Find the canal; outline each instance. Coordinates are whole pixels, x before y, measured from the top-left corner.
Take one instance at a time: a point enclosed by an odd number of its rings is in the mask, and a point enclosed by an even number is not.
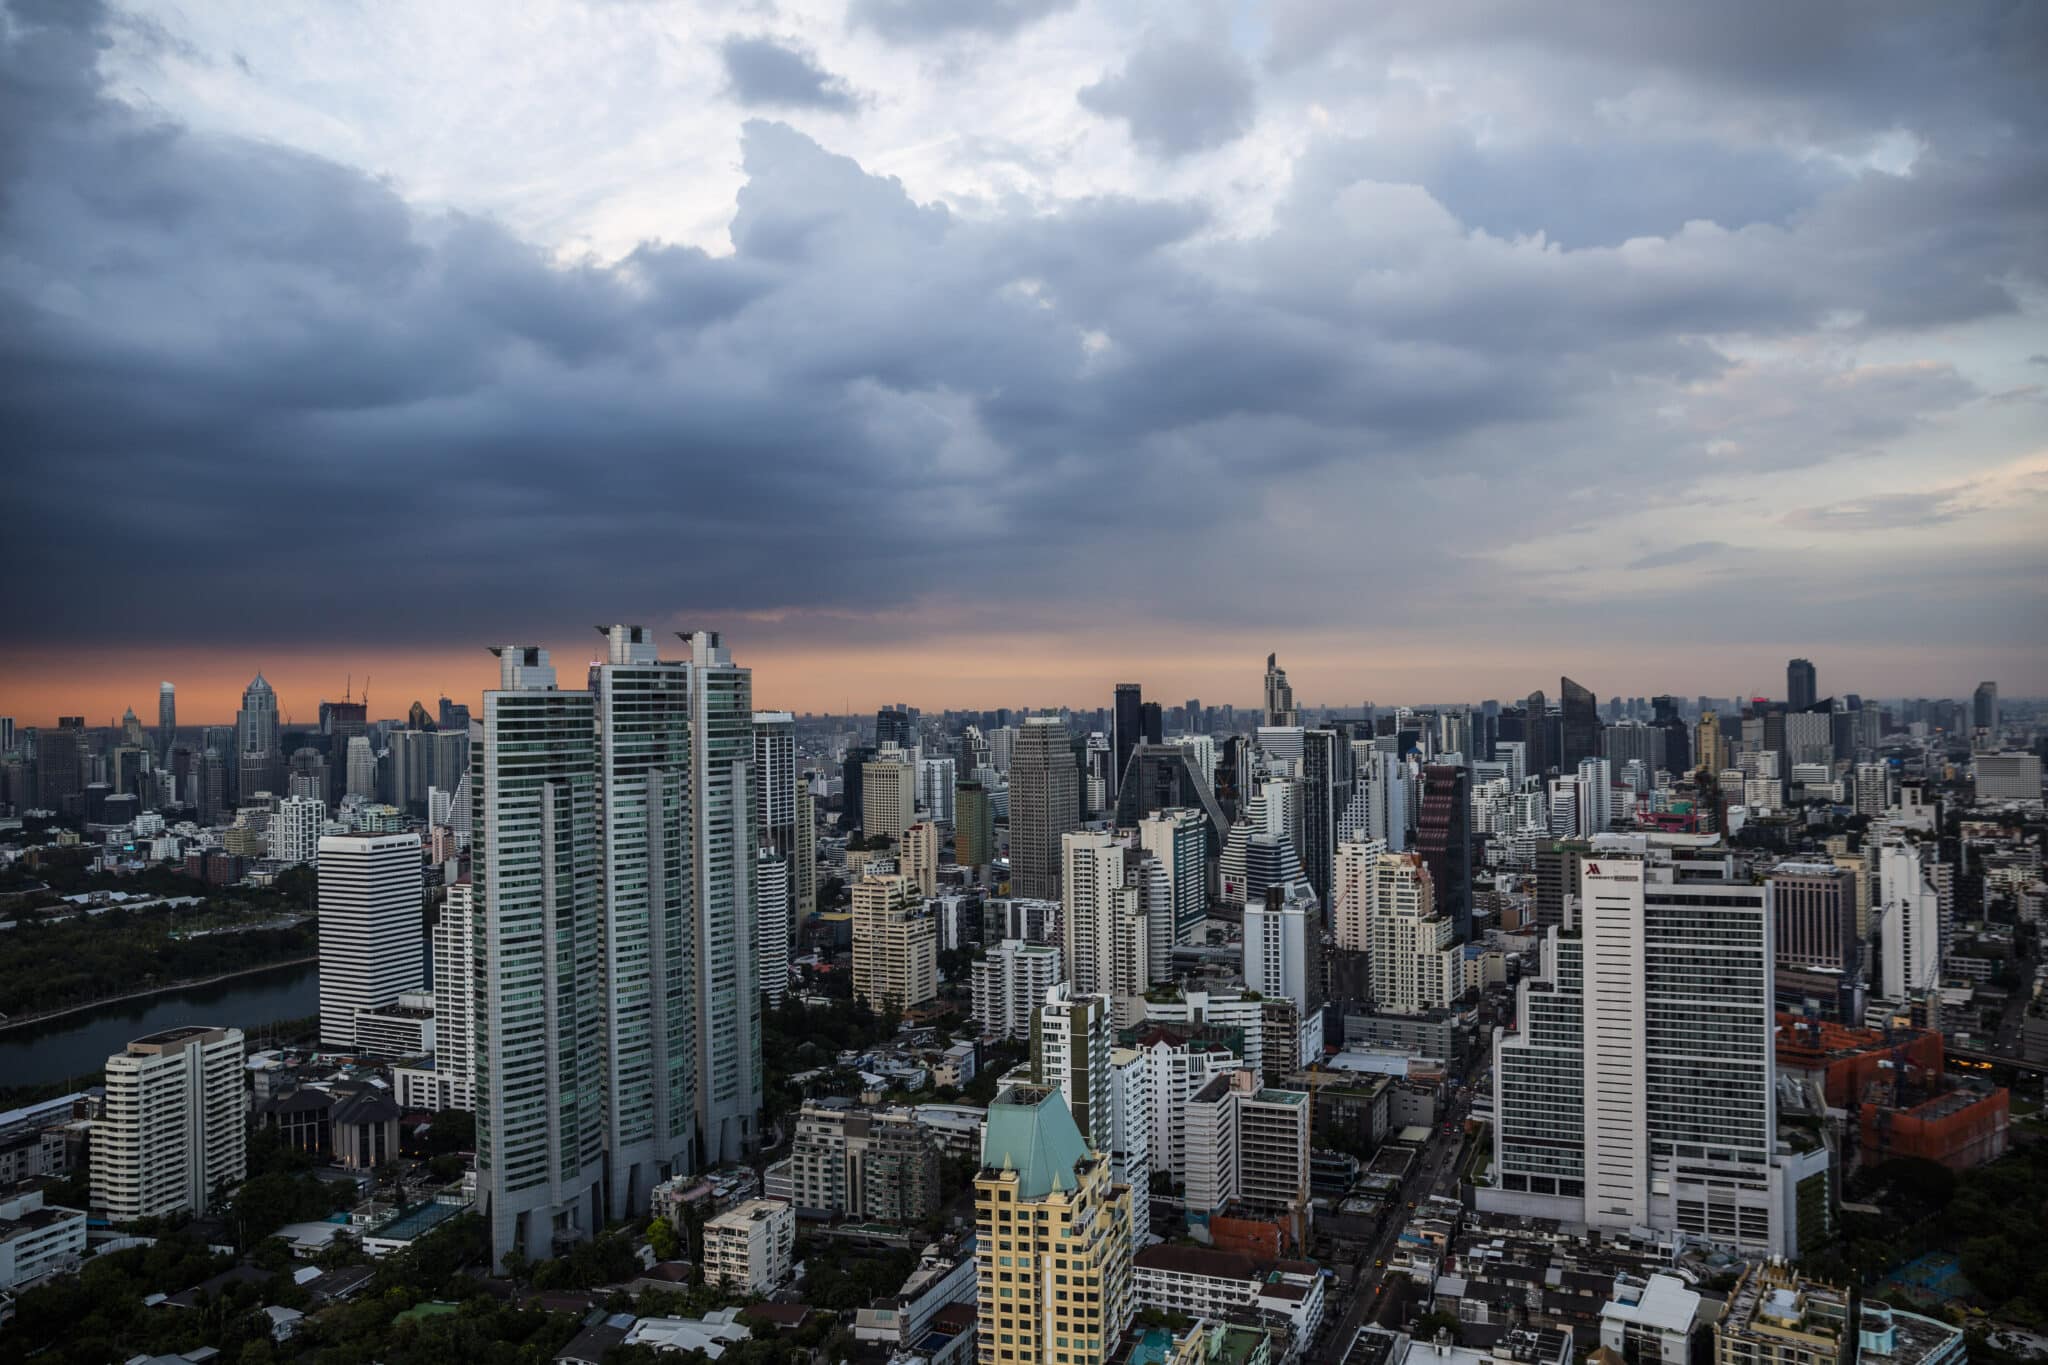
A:
[[[318,1011],[318,965],[307,962],[248,974],[208,985],[116,1002],[0,1033],[0,1085],[36,1085],[102,1069],[108,1056],[123,1049],[129,1041],[172,1026],[197,1024],[236,1027],[249,1031],[280,1021],[316,1015]]]

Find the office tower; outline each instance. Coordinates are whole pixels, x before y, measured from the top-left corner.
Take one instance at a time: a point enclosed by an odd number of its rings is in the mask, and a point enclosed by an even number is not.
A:
[[[1013,762],[1016,743],[1020,733],[1019,728],[1005,724],[987,731],[990,764],[998,774],[1007,775]]]
[[[1993,681],[1983,681],[1978,684],[1973,694],[1971,720],[1973,728],[1986,731],[1995,737],[2000,730],[2000,711],[1997,682]]]
[[[865,798],[863,776],[866,764],[874,755],[874,749],[856,744],[847,749],[842,760],[842,804],[838,824],[841,833],[849,833],[860,828],[863,816]]]
[[[1262,900],[1245,904],[1243,926],[1243,973],[1247,988],[1267,997],[1293,1000],[1304,1016],[1320,1006],[1324,996],[1321,943],[1322,916],[1319,902],[1304,881],[1290,887],[1270,886]]]
[[[756,956],[760,990],[769,1005],[780,1006],[788,989],[792,947],[794,940],[789,859],[764,847],[759,851],[755,874],[758,907]]]
[[[168,1029],[137,1040],[106,1060],[103,1110],[93,1126],[90,1159],[91,1207],[115,1223],[208,1211],[216,1191],[240,1185],[246,1175],[246,1109],[243,1032],[233,1028],[188,1026]]]
[[[943,836],[939,826],[930,821],[921,821],[911,825],[903,834],[900,869],[914,879],[920,894],[927,897],[936,896],[938,892],[938,873]]]
[[[916,801],[934,821],[949,827],[956,824],[955,798],[956,764],[952,757],[922,758],[917,765]]]
[[[1172,909],[1172,943],[1191,943],[1207,915],[1209,874],[1208,844],[1211,826],[1200,810],[1173,807],[1149,814],[1137,822],[1140,847],[1158,861],[1166,873]]]
[[[1560,678],[1561,694],[1560,751],[1556,760],[1562,771],[1572,772],[1583,759],[1598,756],[1600,727],[1597,700],[1590,690],[1568,678]]]
[[[174,684],[169,681],[160,682],[157,745],[159,753],[168,755],[175,742],[176,728],[176,692]],[[0,736],[0,753],[12,746]]]
[[[901,1010],[933,998],[937,990],[937,924],[923,912],[918,886],[910,876],[900,873],[863,876],[852,888],[853,991],[856,998],[878,1013],[892,1007]]]
[[[1827,862],[1783,862],[1772,868],[1767,878],[1775,943],[1775,960],[1777,967],[1854,973],[1861,964],[1861,945],[1856,931],[1856,884],[1850,873]]]
[[[1906,1001],[1914,992],[1937,987],[1948,927],[1940,888],[1936,880],[1933,846],[1895,836],[1886,838],[1879,848],[1879,903],[1873,912],[1877,920],[1879,976],[1876,993],[1890,1001]]]
[[[1449,918],[1458,941],[1470,940],[1472,929],[1471,835],[1470,773],[1465,767],[1436,764],[1423,769],[1421,803],[1417,821],[1416,846],[1424,864],[1429,870],[1438,910]]]
[[[1883,816],[1893,797],[1890,765],[1882,762],[1858,764],[1854,771],[1854,797],[1856,813],[1874,818]]]
[[[1023,1365],[1057,1361],[1062,1365],[1108,1365],[1132,1319],[1132,1190],[1113,1184],[1109,1151],[1090,1148],[1056,1090],[1012,1085],[989,1107],[976,1183],[977,1220],[988,1242],[978,1264],[980,1365]],[[1057,1257],[1039,1248],[1058,1247]]]
[[[1061,892],[1062,836],[1078,826],[1077,801],[1079,778],[1064,724],[1055,716],[1028,717],[1018,736],[1010,773],[1009,796],[1011,839],[1011,891],[1014,896],[1058,900]]]
[[[1118,683],[1114,688],[1111,740],[1112,756],[1110,797],[1114,800],[1118,796],[1117,784],[1121,782],[1128,766],[1132,752],[1144,739],[1143,705],[1140,685],[1135,683]]]
[[[1110,1001],[1105,994],[1083,991],[1070,981],[1057,984],[1044,994],[1034,1015],[1029,1062],[1032,1083],[1059,1092],[1074,1121],[1093,1151],[1107,1151],[1111,1148],[1112,1117],[1109,1072],[1114,1030]]]
[[[1293,727],[1299,724],[1293,691],[1288,682],[1286,672],[1277,665],[1277,654],[1268,654],[1264,683],[1264,724],[1273,727]]]
[[[817,913],[816,830],[814,801],[807,778],[799,774],[794,783],[794,800],[796,815],[794,848],[791,857],[792,873],[793,922]]]
[[[1613,774],[1607,759],[1589,758],[1579,762],[1575,790],[1577,801],[1576,832],[1587,837],[1609,830],[1613,824],[1614,808],[1612,783]]]
[[[758,784],[758,819],[760,844],[785,857],[793,851],[796,819],[795,797],[799,776],[796,765],[794,716],[788,711],[758,711],[753,714],[755,764]]]
[[[897,842],[915,819],[915,769],[904,759],[901,750],[883,749],[880,754],[864,763],[862,775],[862,831],[870,839],[879,836]]]
[[[1339,825],[1339,838],[1377,840],[1396,852],[1408,847],[1407,792],[1405,765],[1393,754],[1353,741],[1355,772],[1352,794]]]
[[[37,800],[41,806],[65,814],[76,814],[80,808],[87,777],[86,737],[83,717],[60,717],[54,731],[46,731],[36,736]]]
[[[322,1048],[347,1052],[356,1049],[355,1013],[391,1004],[400,993],[418,990],[424,980],[422,848],[417,834],[331,834],[318,840],[320,1035]]]
[[[1816,668],[1808,659],[1796,658],[1789,661],[1787,668],[1787,688],[1786,695],[1788,708],[1797,711],[1812,706],[1818,697]]]
[[[1798,1247],[1792,1186],[1827,1164],[1826,1152],[1775,1158],[1773,948],[1765,886],[1679,874],[1671,862],[1596,850],[1582,861],[1582,910],[1576,933],[1546,932],[1541,975],[1522,984],[1515,1031],[1495,1035],[1495,1183],[1479,1195],[1481,1210],[1553,1216],[1601,1230],[1649,1229],[1693,1235],[1748,1255],[1785,1255]]]
[[[604,908],[598,833],[595,699],[589,691],[561,691],[544,648],[512,645],[494,650],[500,665],[499,688],[484,692],[472,769],[475,833],[472,876],[477,925],[475,1018],[477,1167],[480,1209],[490,1228],[493,1267],[514,1249],[535,1260],[551,1257],[560,1239],[588,1239],[603,1225],[606,1142],[604,1101],[610,1002],[603,970]]]
[[[1692,772],[1690,733],[1680,713],[1678,700],[1668,694],[1652,698],[1653,715],[1651,725],[1663,733],[1662,756],[1663,766],[1676,775]]]
[[[994,810],[989,792],[979,781],[957,782],[955,789],[955,821],[954,852],[956,864],[977,870],[993,863],[995,854]]]
[[[227,763],[219,750],[209,747],[195,761],[196,785],[195,801],[202,822],[209,825],[220,824],[226,814],[228,794]]]
[[[1051,989],[1064,979],[1059,946],[1006,938],[971,966],[972,1016],[986,1034],[1001,1040],[1028,1040],[1032,1035],[1034,1013]]]
[[[2042,799],[2042,760],[2040,754],[2015,752],[2000,753],[1978,753],[1972,757],[1973,797],[1980,802],[2025,802],[2040,803]]]
[[[1696,769],[1717,775],[1732,766],[1732,752],[1716,711],[1704,710],[1695,731]]]
[[[692,855],[697,936],[697,1089],[701,1162],[711,1165],[750,1159],[758,1137],[756,1123],[761,1104],[761,1030],[758,974],[753,963],[757,910],[752,878],[758,845],[754,813],[751,671],[734,665],[717,632],[688,633],[694,779],[691,804],[695,845]]]
[[[1833,748],[1833,716],[1830,709],[1787,712],[1783,718],[1784,771],[1789,772],[1792,764],[1832,764],[1835,756]]]
[[[346,760],[346,794],[373,802],[377,796],[377,759],[369,737],[358,735],[347,739]]]
[[[16,746],[16,728],[14,718],[10,716],[0,716],[0,754],[14,753]]]
[[[1559,762],[1556,744],[1556,723],[1550,715],[1545,694],[1539,690],[1531,693],[1524,702],[1523,739],[1528,748],[1527,753],[1528,773],[1540,778]]]
[[[1352,778],[1351,749],[1333,730],[1303,730],[1299,768],[1301,785],[1300,836],[1298,848],[1305,874],[1320,903],[1328,904],[1337,837],[1337,822],[1349,800]]]
[[[272,817],[270,836],[270,855],[277,860],[291,864],[304,864],[318,861],[325,816],[325,802],[317,797],[293,795],[280,802]]]
[[[591,1055],[590,1082],[602,1095],[608,1218],[618,1218],[645,1207],[655,1184],[695,1168],[696,1103],[694,880],[693,708],[689,665],[661,659],[651,631],[638,625],[599,627],[606,640],[605,661],[589,666],[588,683],[595,730],[595,797],[603,1030],[602,1052]],[[747,757],[753,754],[750,712]]]
[[[465,879],[449,886],[432,934],[436,1041],[433,1069],[445,1084],[449,1107],[474,1111],[476,1099],[475,1082],[476,1069],[474,1024],[477,1002],[475,955],[478,928],[471,882]]]
[[[317,799],[325,811],[330,787],[328,764],[324,756],[315,748],[301,747],[294,750],[288,762],[285,795]]]
[[[1598,756],[1608,762],[1612,771],[1623,771],[1631,761],[1640,763],[1646,772],[1653,774],[1667,766],[1667,730],[1657,725],[1632,720],[1606,726],[1602,730]]]
[[[1463,992],[1462,968],[1453,918],[1436,905],[1433,878],[1422,856],[1415,854],[1382,853],[1369,869],[1369,924],[1374,1005],[1381,1013],[1408,1014],[1449,1007]]]
[[[912,749],[915,743],[912,725],[907,711],[900,709],[884,708],[878,710],[876,716],[876,747],[883,750],[892,745],[906,751]]]
[[[242,706],[237,716],[236,729],[238,784],[236,798],[245,803],[259,792],[281,792],[284,786],[282,755],[279,749],[279,718],[277,698],[271,686],[259,671],[242,695]]]
[[[1230,822],[1219,803],[1209,779],[1200,773],[1201,749],[1193,744],[1159,745],[1143,742],[1132,751],[1126,771],[1120,774],[1114,823],[1128,828],[1161,811],[1186,808],[1198,811],[1206,818],[1205,845],[1213,859],[1219,852]],[[1203,743],[1213,757],[1214,746],[1204,738]]]

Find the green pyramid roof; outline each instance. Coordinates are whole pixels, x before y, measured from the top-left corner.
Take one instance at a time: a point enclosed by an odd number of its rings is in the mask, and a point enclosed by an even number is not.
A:
[[[1071,1189],[1077,1185],[1076,1164],[1089,1158],[1089,1149],[1058,1090],[1017,1085],[1004,1091],[989,1108],[983,1136],[982,1166],[989,1169],[1014,1170],[1019,1174],[1021,1198],[1037,1199],[1057,1189]]]

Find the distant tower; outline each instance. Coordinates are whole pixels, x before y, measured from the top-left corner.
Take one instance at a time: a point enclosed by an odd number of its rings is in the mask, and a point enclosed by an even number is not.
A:
[[[1796,658],[1789,661],[1787,668],[1787,695],[1788,709],[1798,711],[1812,706],[1817,699],[1817,672],[1815,667],[1808,659]]]
[[[1010,769],[1009,810],[1011,825],[1011,889],[1014,897],[1058,899],[1061,888],[1062,835],[1077,827],[1079,775],[1065,726],[1057,716],[1029,717],[1018,736]]]
[[[1112,724],[1113,761],[1108,796],[1113,800],[1120,789],[1133,750],[1144,737],[1144,709],[1140,684],[1119,682],[1114,689]]]
[[[283,757],[279,749],[279,714],[276,693],[259,671],[243,694],[242,707],[237,716],[237,752],[235,756],[239,780],[237,800],[246,801],[259,791],[281,793],[283,789]]]
[[[165,755],[169,753],[175,740],[176,720],[176,694],[174,684],[168,680],[160,683],[159,702],[158,743]]]
[[[1987,731],[1995,735],[2000,726],[1998,687],[1996,681],[1984,681],[1979,683],[1973,695],[1972,714],[1972,727]]]
[[[1264,684],[1264,724],[1270,727],[1292,727],[1299,724],[1293,691],[1288,681],[1286,671],[1277,665],[1277,654],[1268,654]]]

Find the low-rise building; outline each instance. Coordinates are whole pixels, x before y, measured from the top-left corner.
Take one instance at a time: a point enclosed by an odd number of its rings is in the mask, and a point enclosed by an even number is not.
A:
[[[1772,1260],[1746,1272],[1714,1329],[1714,1365],[1941,1365],[1958,1365],[1967,1358],[1963,1335],[1958,1328],[1869,1299],[1862,1301],[1853,1342],[1843,1339],[1852,1330],[1849,1297],[1845,1290],[1801,1276],[1793,1266]]]
[[[1615,1280],[1614,1296],[1601,1311],[1601,1345],[1638,1365],[1691,1365],[1701,1326],[1702,1296],[1678,1276],[1659,1274],[1643,1279],[1622,1275]]]
[[[719,1285],[728,1292],[766,1295],[790,1279],[795,1239],[795,1212],[791,1205],[777,1200],[755,1199],[742,1204],[708,1221],[704,1227],[704,1271],[707,1282]]]
[[[31,1285],[49,1275],[74,1269],[83,1258],[87,1248],[86,1213],[79,1210],[44,1203],[41,1191],[31,1191],[0,1202],[0,1290],[13,1290]]]

